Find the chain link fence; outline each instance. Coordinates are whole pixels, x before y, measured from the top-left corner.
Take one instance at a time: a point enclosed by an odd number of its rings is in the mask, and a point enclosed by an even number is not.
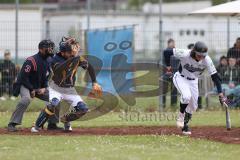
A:
[[[187,48],[188,44],[198,41],[203,41],[209,46],[209,53],[217,67],[221,56],[226,56],[227,58],[228,47],[233,47],[236,40],[239,36],[240,30],[239,19],[235,17],[230,18],[230,33],[227,32],[227,18],[223,17],[195,17],[184,15],[163,15],[163,34],[162,41],[160,41],[159,32],[159,14],[146,14],[141,12],[131,11],[113,11],[108,10],[104,11],[92,11],[90,15],[90,29],[105,29],[123,26],[134,25],[134,62],[147,62],[156,63],[160,62],[163,66],[160,51],[167,47],[167,41],[170,37],[175,40],[177,48]],[[40,9],[32,11],[24,10],[20,11],[19,30],[19,42],[18,55],[19,59],[17,61],[20,66],[26,58],[38,52],[38,43],[45,38],[50,38],[58,45],[62,37],[68,35],[76,37],[79,41],[84,51],[86,47],[85,44],[85,37],[84,33],[88,27],[87,12],[83,11],[53,11],[49,10],[44,12]],[[1,97],[11,95],[8,90],[11,90],[12,82],[16,78],[16,74],[19,70],[18,66],[12,67],[15,69],[11,69],[10,64],[4,63],[4,55],[5,50],[10,51],[11,55],[11,61],[15,64],[15,23],[14,19],[10,20],[6,18],[0,20],[0,30],[1,34],[0,41],[0,51],[1,65],[5,64],[9,66],[1,70]],[[234,73],[232,73],[231,68],[228,64],[225,66],[226,70],[219,72],[222,74],[223,82],[231,88],[234,87],[230,84],[233,80],[236,87],[238,87],[240,81],[236,80],[239,74],[239,57],[234,57],[236,60],[236,66],[234,66]],[[209,93],[214,91],[214,87],[209,80],[208,76],[204,75],[200,83],[200,93],[202,97],[206,98]],[[11,82],[6,83],[6,79],[12,79]],[[158,73],[159,68],[156,68],[155,72]],[[10,70],[14,70],[13,74]],[[233,79],[229,79],[232,75]],[[13,10],[8,11],[13,13]],[[9,14],[7,12],[3,14]],[[5,76],[11,77],[7,78]]]

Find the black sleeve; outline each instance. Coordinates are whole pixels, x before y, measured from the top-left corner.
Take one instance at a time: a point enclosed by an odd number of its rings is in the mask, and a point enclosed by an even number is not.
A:
[[[80,56],[79,59],[80,60],[79,65],[80,66],[84,69],[88,71],[89,74],[93,84],[94,83],[96,82],[96,76],[95,71],[93,67],[85,58],[86,57]]]
[[[26,61],[25,61],[22,67],[20,72],[21,78],[21,84],[23,85],[31,91],[33,90],[33,86],[30,82],[29,77],[30,73],[34,70],[33,67],[32,62],[28,60]]]
[[[230,50],[228,50],[227,54],[227,58],[231,57],[230,56]]]
[[[214,73],[216,74],[211,75],[211,77],[213,81],[216,86],[218,93],[222,93],[221,80],[221,79],[218,74],[219,73]]]
[[[89,62],[88,65],[87,70],[91,78],[92,82],[93,83],[98,82],[96,80],[96,76],[95,71],[93,67]]]
[[[229,49],[227,53],[227,58],[231,57],[230,56],[230,50],[232,49]]]
[[[11,63],[11,71],[10,72],[12,80],[14,80],[17,74],[16,66],[12,61]]]
[[[173,49],[169,49],[171,48],[164,50],[163,54],[166,66],[170,66],[170,61],[171,57],[173,54]]]
[[[79,66],[86,70],[87,69],[89,64],[87,60],[83,59],[80,58]]]
[[[230,48],[227,53],[227,58],[231,57],[236,58],[235,48],[234,50],[234,48]]]

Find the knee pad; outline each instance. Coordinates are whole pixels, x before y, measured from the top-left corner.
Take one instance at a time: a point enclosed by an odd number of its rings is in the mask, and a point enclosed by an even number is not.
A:
[[[50,102],[50,104],[48,104],[45,110],[48,110],[46,112],[50,111],[50,112],[54,113],[55,108],[59,105],[60,101],[56,98],[53,98]],[[50,113],[50,115],[51,115],[51,114]]]
[[[55,98],[53,98],[50,102],[51,105],[55,107],[59,105],[60,101],[59,99]]]
[[[88,109],[87,105],[83,102],[78,102],[77,106],[74,107],[75,112],[78,112],[85,113],[89,110]]]

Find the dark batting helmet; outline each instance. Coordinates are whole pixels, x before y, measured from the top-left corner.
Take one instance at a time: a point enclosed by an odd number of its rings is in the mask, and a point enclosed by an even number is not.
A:
[[[208,53],[207,54],[208,48],[204,42],[201,42],[199,41],[195,43],[194,46],[193,51],[198,54],[204,56],[206,56]]]

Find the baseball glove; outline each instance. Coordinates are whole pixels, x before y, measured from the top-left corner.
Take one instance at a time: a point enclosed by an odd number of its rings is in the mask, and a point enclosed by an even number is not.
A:
[[[88,96],[94,98],[101,98],[102,96],[102,90],[101,86],[97,83],[93,83],[92,90],[89,94]]]

